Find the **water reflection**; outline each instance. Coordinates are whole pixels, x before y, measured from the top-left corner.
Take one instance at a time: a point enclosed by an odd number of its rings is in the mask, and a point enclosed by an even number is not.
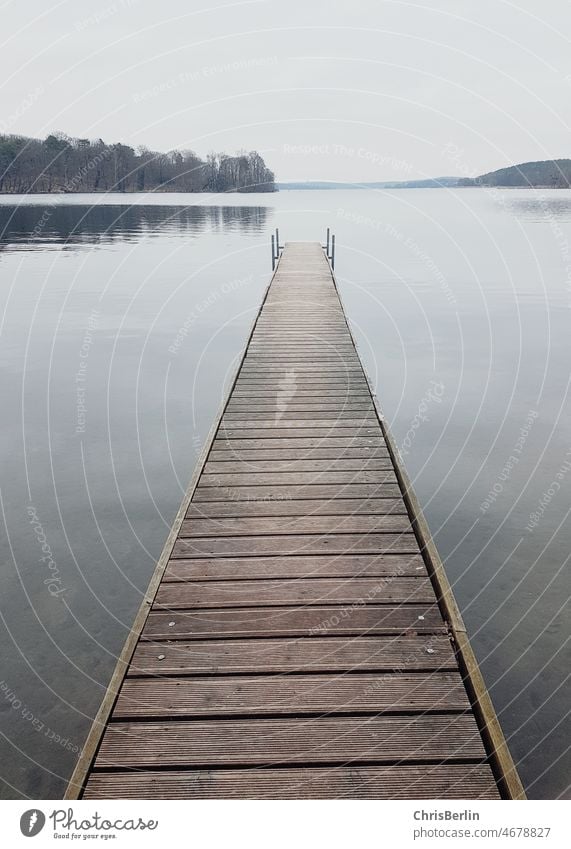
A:
[[[547,223],[555,219],[564,222],[571,222],[571,193],[560,190],[551,190],[526,192],[525,196],[519,196],[515,189],[512,193],[506,191],[502,192],[500,203],[508,211],[518,218],[532,222],[539,222],[543,221]],[[553,196],[555,191],[558,196]]]
[[[144,237],[162,236],[166,234],[179,235],[198,235],[206,233],[233,232],[256,234],[265,228],[270,210],[265,207],[212,206],[96,205],[54,205],[46,198],[46,206],[0,206],[0,251],[44,249],[50,246],[74,246],[111,243],[117,241],[130,241]]]

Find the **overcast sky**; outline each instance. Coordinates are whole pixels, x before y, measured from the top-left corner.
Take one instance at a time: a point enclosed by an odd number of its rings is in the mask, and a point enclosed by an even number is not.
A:
[[[188,147],[203,155],[212,150],[258,149],[280,179],[386,180],[457,174],[472,175],[522,161],[571,156],[569,129],[571,94],[571,8],[568,0],[445,0],[410,2],[375,0],[253,0],[232,3],[215,0],[0,0],[0,131],[40,137],[54,131],[163,150]]]

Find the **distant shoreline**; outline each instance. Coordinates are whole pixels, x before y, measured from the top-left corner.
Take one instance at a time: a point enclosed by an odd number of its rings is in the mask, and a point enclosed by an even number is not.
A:
[[[217,195],[239,195],[274,194],[279,192],[278,187],[271,189],[245,190],[235,189],[223,191],[199,190],[188,191],[164,188],[149,190],[139,190],[135,189],[122,191],[104,190],[86,190],[67,192],[55,190],[49,191],[35,191],[13,192],[0,190],[0,197],[24,197],[28,196],[61,197],[75,197],[87,194],[103,196],[107,195],[120,196],[143,195],[147,196],[156,195]]]
[[[49,195],[54,194],[105,193],[113,191],[123,194],[139,192],[164,192],[171,190],[192,194],[214,192],[264,193],[276,191],[274,174],[266,165],[261,155],[256,150],[242,151],[233,155],[212,152],[204,160],[191,150],[172,150],[165,153],[153,151],[143,147],[136,149],[120,143],[106,144],[102,139],[72,138],[62,134],[50,134],[43,140],[21,136],[0,134],[0,194],[39,193]]]
[[[396,189],[429,188],[532,188],[544,190],[548,189],[571,188],[571,158],[533,162],[527,162],[494,171],[475,177],[445,176],[399,181],[365,181],[361,182],[316,180],[275,182],[280,190],[298,189],[303,190],[321,189],[325,190],[352,189]]]
[[[424,186],[400,185],[341,184],[328,186],[317,186],[309,185],[305,186],[298,184],[292,186],[282,183],[277,184],[280,192],[287,191],[316,191],[359,190],[402,190],[421,189],[425,190],[458,189],[475,189],[498,188],[509,190],[569,190],[571,186],[535,185],[520,185],[516,186],[504,185],[489,186],[484,184],[462,185],[463,184],[449,185],[438,185]]]

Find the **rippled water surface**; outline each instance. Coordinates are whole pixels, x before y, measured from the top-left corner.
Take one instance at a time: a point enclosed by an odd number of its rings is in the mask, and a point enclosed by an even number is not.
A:
[[[571,193],[566,191],[405,190],[388,192],[314,191],[251,196],[0,196],[0,356],[2,388],[1,505],[3,510],[0,705],[0,754],[4,796],[56,797],[62,793],[149,579],[270,276],[270,233],[279,226],[282,239],[320,240],[329,225],[337,236],[336,269],[342,296],[363,357],[434,534],[502,724],[530,797],[566,796],[569,772],[568,677],[571,424],[569,404],[571,289]]]

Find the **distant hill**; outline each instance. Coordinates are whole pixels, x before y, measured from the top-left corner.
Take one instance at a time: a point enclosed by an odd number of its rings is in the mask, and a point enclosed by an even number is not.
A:
[[[494,171],[474,178],[466,178],[458,180],[457,186],[524,187],[559,188],[571,188],[571,159],[558,159],[534,162],[528,162]]]
[[[435,188],[455,186],[458,184],[459,178],[446,176],[437,178],[403,181],[367,182],[360,183],[346,182],[324,181],[281,182],[276,184],[280,190],[328,190],[351,189],[379,189],[412,188]]]
[[[280,190],[327,190],[350,189],[399,189],[418,188],[493,187],[571,188],[571,158],[533,162],[528,162],[487,173],[474,178],[462,178],[451,176],[445,176],[436,178],[402,181],[368,182],[359,183],[327,181],[284,182],[276,184]]]

